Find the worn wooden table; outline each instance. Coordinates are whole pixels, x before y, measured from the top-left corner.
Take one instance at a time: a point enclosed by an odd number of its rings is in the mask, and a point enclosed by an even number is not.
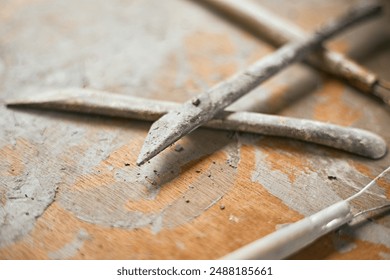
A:
[[[379,160],[372,160],[316,145],[287,139],[240,133],[199,129],[144,166],[136,167],[135,161],[150,124],[146,122],[33,110],[17,110],[0,106],[0,259],[214,259],[275,230],[284,224],[294,222],[354,193],[390,164],[390,154]],[[34,95],[49,88],[85,87],[164,100],[183,101],[229,76],[255,60],[273,51],[274,47],[193,1],[185,0],[114,1],[4,0],[0,2],[0,98],[4,100],[20,94]],[[302,64],[295,64],[235,104],[234,108],[306,118],[367,129],[377,133],[390,143],[389,110],[378,100],[358,92],[341,81],[320,73]],[[390,216],[388,212],[325,236],[291,258],[300,259],[390,259]],[[349,54],[389,81],[390,35],[388,19],[375,20],[333,40],[329,47]],[[262,1],[257,2],[309,31],[359,1]],[[390,199],[390,178],[386,177],[371,190],[378,195],[365,196],[354,204],[356,211],[377,205]]]

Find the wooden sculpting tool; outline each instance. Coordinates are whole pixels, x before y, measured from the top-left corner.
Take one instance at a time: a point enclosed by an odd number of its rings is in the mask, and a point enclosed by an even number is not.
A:
[[[196,0],[199,2],[204,3],[212,8],[225,14],[237,22],[248,27],[257,34],[260,34],[269,40],[276,46],[280,46],[290,41],[298,40],[306,37],[308,35],[302,29],[287,20],[282,18],[257,4],[248,1],[222,0]],[[363,92],[375,95],[381,99],[388,105],[390,105],[390,83],[380,79],[376,74],[348,58],[342,54],[323,47],[321,51],[310,54],[305,60],[311,65],[330,74],[343,79],[356,88]]]
[[[350,222],[356,217],[369,212],[390,207],[390,203],[385,204],[377,207],[360,212],[354,215],[351,208],[350,202],[364,193],[377,181],[390,171],[389,167],[357,193],[344,200],[337,202],[326,208],[318,212],[299,221],[284,227],[233,252],[223,257],[223,259],[283,259],[302,249],[330,231],[335,230],[345,224]]]
[[[288,65],[303,58],[309,52],[320,46],[321,43],[353,24],[379,13],[382,8],[377,4],[368,4],[353,9],[337,19],[331,21],[310,36],[304,38],[288,44],[269,55],[257,61],[245,70],[226,80],[218,84],[209,90],[186,102],[181,106],[165,115],[153,124],[147,136],[137,161],[137,165],[141,165],[149,160],[173,143],[182,137],[213,118],[226,107],[263,82],[283,69]]]
[[[376,159],[382,157],[386,152],[386,142],[378,135],[361,129],[346,127],[315,121],[256,113],[223,111],[212,120],[205,124],[205,126],[220,129],[242,131],[274,136],[281,136],[324,145],[339,149],[370,158]],[[55,90],[25,98],[7,101],[7,106],[20,106],[51,109],[76,112],[153,121],[170,111],[178,107],[179,103],[146,99],[99,91],[76,88],[72,89]]]

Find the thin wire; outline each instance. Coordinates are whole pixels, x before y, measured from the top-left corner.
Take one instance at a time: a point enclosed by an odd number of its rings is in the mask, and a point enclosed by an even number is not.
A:
[[[356,198],[362,194],[373,185],[388,172],[390,171],[390,166],[381,173],[374,179],[363,188],[357,193],[344,200],[348,202]]]
[[[356,214],[351,218],[354,219],[359,216],[362,215],[367,214],[365,213],[373,212],[378,210],[387,209],[385,208],[390,208],[390,203],[387,204],[375,207],[365,210],[362,211]]]

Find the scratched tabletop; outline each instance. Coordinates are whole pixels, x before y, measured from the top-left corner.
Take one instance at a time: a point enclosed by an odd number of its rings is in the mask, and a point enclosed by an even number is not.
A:
[[[20,0],[10,1],[0,0],[0,230],[0,259],[216,259],[250,242],[326,207],[355,193],[383,170],[390,165],[390,153],[377,161],[322,146],[284,138],[202,128],[193,132],[140,168],[135,163],[151,122],[40,110],[8,108],[4,105],[5,100],[22,95],[31,97],[49,89],[88,88],[153,99],[183,102],[243,69],[256,60],[274,51],[275,47],[262,37],[255,35],[197,1],[185,0],[128,0],[124,1],[82,0]],[[230,109],[298,117],[365,129],[377,133],[390,143],[390,111],[382,102],[304,64],[294,64],[232,105]],[[388,211],[330,233],[290,258],[296,259],[390,259],[390,216]],[[327,44],[329,48],[347,54],[385,79],[390,80],[390,43],[389,14],[352,28]],[[251,0],[309,32],[360,1],[315,0],[281,1]],[[390,176],[376,183],[369,194],[353,204],[354,212],[380,205],[390,199]]]

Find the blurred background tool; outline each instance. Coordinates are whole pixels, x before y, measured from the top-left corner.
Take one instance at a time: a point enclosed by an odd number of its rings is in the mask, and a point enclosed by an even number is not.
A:
[[[288,42],[304,38],[308,35],[305,32],[293,23],[262,7],[247,0],[240,1],[230,0],[196,0],[204,4],[213,9],[226,15],[231,19],[238,23],[247,27],[255,34],[259,34],[272,42],[275,46],[280,46]],[[388,105],[390,105],[390,83],[378,77],[377,74],[354,61],[348,58],[343,54],[323,47],[322,50],[308,56],[305,61],[319,69],[343,79],[353,86],[363,92],[372,94],[380,98]]]

